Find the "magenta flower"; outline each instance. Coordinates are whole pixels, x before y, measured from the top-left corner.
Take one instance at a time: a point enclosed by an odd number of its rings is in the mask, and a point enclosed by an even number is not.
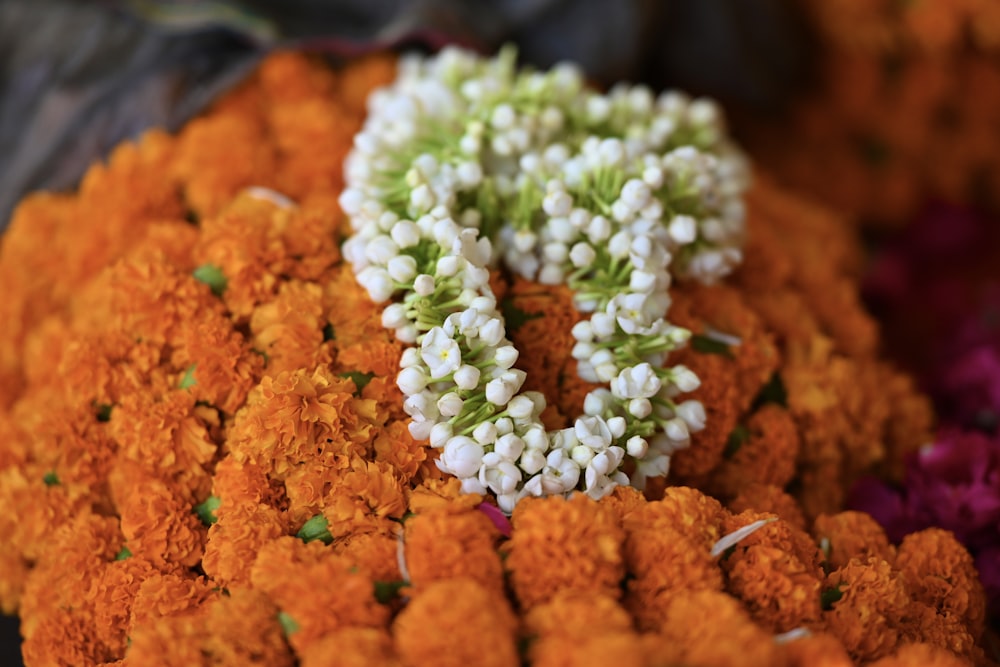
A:
[[[508,538],[512,535],[512,527],[509,519],[496,505],[484,502],[475,507],[487,516],[502,535]]]
[[[950,429],[941,432],[936,442],[914,454],[908,462],[904,488],[896,489],[874,478],[863,479],[854,488],[848,502],[850,507],[868,512],[884,527],[890,539],[898,543],[907,533],[934,526],[952,531],[970,550],[976,558],[982,580],[995,608],[1000,608],[1000,437],[987,435],[981,432]]]

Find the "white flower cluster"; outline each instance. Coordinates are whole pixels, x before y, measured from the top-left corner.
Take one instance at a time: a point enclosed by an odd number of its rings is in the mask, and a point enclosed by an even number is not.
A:
[[[521,497],[582,491],[598,499],[620,483],[642,487],[647,477],[666,475],[671,453],[689,444],[689,434],[704,427],[705,411],[699,402],[675,400],[698,386],[698,377],[683,366],[664,367],[669,352],[686,343],[691,333],[666,322],[671,274],[710,282],[724,275],[740,260],[747,168],[741,156],[726,140],[716,105],[669,92],[656,98],[644,87],[617,87],[606,96],[585,89],[579,71],[564,65],[547,72],[518,72],[510,50],[489,61],[451,47],[432,58],[403,60],[397,81],[369,98],[369,116],[346,163],[347,188],[339,200],[355,231],[343,249],[359,280],[376,302],[394,301],[383,310],[382,323],[411,346],[403,356],[398,380],[414,435],[443,450],[437,465],[460,479],[466,492],[494,493],[501,508],[509,512]],[[489,271],[501,258],[508,269],[547,284],[567,283],[574,291],[577,308],[591,316],[574,326],[574,354],[582,378],[608,385],[587,395],[584,411],[571,428],[547,433],[540,419],[546,400],[535,392],[522,391],[525,374],[514,367],[517,357],[489,283]]]

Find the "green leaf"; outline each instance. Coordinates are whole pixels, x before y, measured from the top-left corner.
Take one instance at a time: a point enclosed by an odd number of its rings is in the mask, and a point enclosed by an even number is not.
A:
[[[402,580],[389,582],[383,581],[374,581],[374,594],[378,602],[384,604],[390,602],[398,593],[401,589],[410,585],[407,581]]]
[[[514,332],[522,326],[528,321],[543,317],[542,313],[528,313],[520,309],[514,304],[512,299],[506,298],[499,303],[505,322],[505,326],[508,333]]]
[[[193,364],[187,368],[184,375],[180,381],[178,387],[180,389],[188,389],[197,383],[196,379],[194,375],[196,368],[196,364]]]
[[[60,481],[55,471],[48,471],[43,477],[43,481],[46,486],[50,486],[59,485]]]
[[[743,425],[737,425],[733,430],[730,435],[723,453],[723,456],[728,459],[733,457],[746,442],[750,437],[751,433],[747,427]]]
[[[693,334],[690,339],[691,348],[702,353],[722,355],[728,358],[734,358],[729,345],[717,340],[701,334]]]
[[[221,269],[211,264],[205,264],[195,269],[192,275],[197,280],[209,286],[216,296],[221,296],[227,287],[228,281]]]
[[[787,407],[787,392],[781,377],[776,371],[771,377],[767,384],[763,387],[755,398],[751,409],[756,410],[765,404],[772,403],[779,405],[783,407]]]
[[[125,560],[133,555],[127,546],[123,546],[122,548],[115,557],[115,560],[118,561]]]
[[[307,521],[297,533],[297,537],[308,543],[315,540],[319,540],[328,545],[334,540],[328,529],[328,521],[322,514],[318,514]]]
[[[217,522],[217,518],[213,512],[221,505],[221,499],[213,495],[208,497],[206,500],[194,507],[194,513],[197,515],[204,525],[209,526]]]
[[[323,342],[334,340],[336,340],[336,335],[335,330],[332,324],[328,322],[323,329]]]
[[[821,608],[824,610],[831,610],[834,604],[844,596],[839,584],[835,587],[826,589],[822,591],[820,596]]]
[[[368,384],[374,377],[374,373],[364,373],[357,371],[349,371],[339,374],[340,377],[349,378],[354,382],[356,389],[356,393],[359,394]]]
[[[399,519],[393,517],[389,517],[390,520],[397,522],[404,525],[408,520],[417,514],[407,509]]]
[[[277,619],[282,628],[285,635],[288,636],[296,632],[300,629],[299,625],[287,612],[279,611],[277,615]]]
[[[96,415],[97,421],[106,423],[110,421],[113,405],[109,404],[95,404]]]

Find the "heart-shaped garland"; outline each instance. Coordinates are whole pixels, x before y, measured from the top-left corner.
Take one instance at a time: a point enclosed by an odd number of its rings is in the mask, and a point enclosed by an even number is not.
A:
[[[381,319],[404,342],[415,344],[403,353],[398,381],[413,436],[443,450],[437,465],[461,480],[465,492],[495,493],[500,508],[509,513],[520,498],[580,491],[599,499],[620,483],[643,487],[647,477],[666,475],[671,453],[690,444],[689,433],[704,428],[705,412],[700,402],[676,398],[700,385],[697,376],[684,366],[663,367],[669,352],[685,344],[691,333],[666,322],[671,274],[711,283],[740,262],[748,170],[745,159],[726,138],[717,105],[670,91],[655,98],[646,86],[616,86],[606,95],[588,89],[575,67],[561,64],[548,72],[517,71],[512,49],[491,60],[451,47],[432,58],[403,57],[396,82],[371,94],[367,119],[346,162],[346,188],[340,200],[354,231],[343,252],[374,302],[390,301]],[[572,328],[580,377],[609,385],[587,394],[583,413],[570,428],[548,433],[539,419],[546,399],[537,392],[520,392],[526,375],[514,367],[518,353],[508,338],[489,280],[489,269],[502,260],[509,270],[545,284],[568,283],[578,310],[592,314]]]

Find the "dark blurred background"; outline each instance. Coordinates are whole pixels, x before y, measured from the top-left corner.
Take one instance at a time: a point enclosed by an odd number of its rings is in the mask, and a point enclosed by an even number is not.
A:
[[[378,48],[434,47],[452,41],[489,53],[505,42],[517,43],[523,61],[545,67],[566,59],[578,62],[599,85],[620,80],[644,81],[658,88],[673,86],[717,97],[730,104],[762,111],[778,107],[804,75],[806,42],[790,3],[783,0],[707,0],[606,2],[602,0],[500,0],[474,3],[455,0],[286,0],[278,3],[259,0],[196,2],[171,1],[69,2],[62,0],[0,0],[0,230],[6,225],[16,200],[31,190],[72,188],[88,164],[106,154],[112,146],[155,125],[174,130],[248,73],[266,51],[282,47],[302,48],[344,58]]]

